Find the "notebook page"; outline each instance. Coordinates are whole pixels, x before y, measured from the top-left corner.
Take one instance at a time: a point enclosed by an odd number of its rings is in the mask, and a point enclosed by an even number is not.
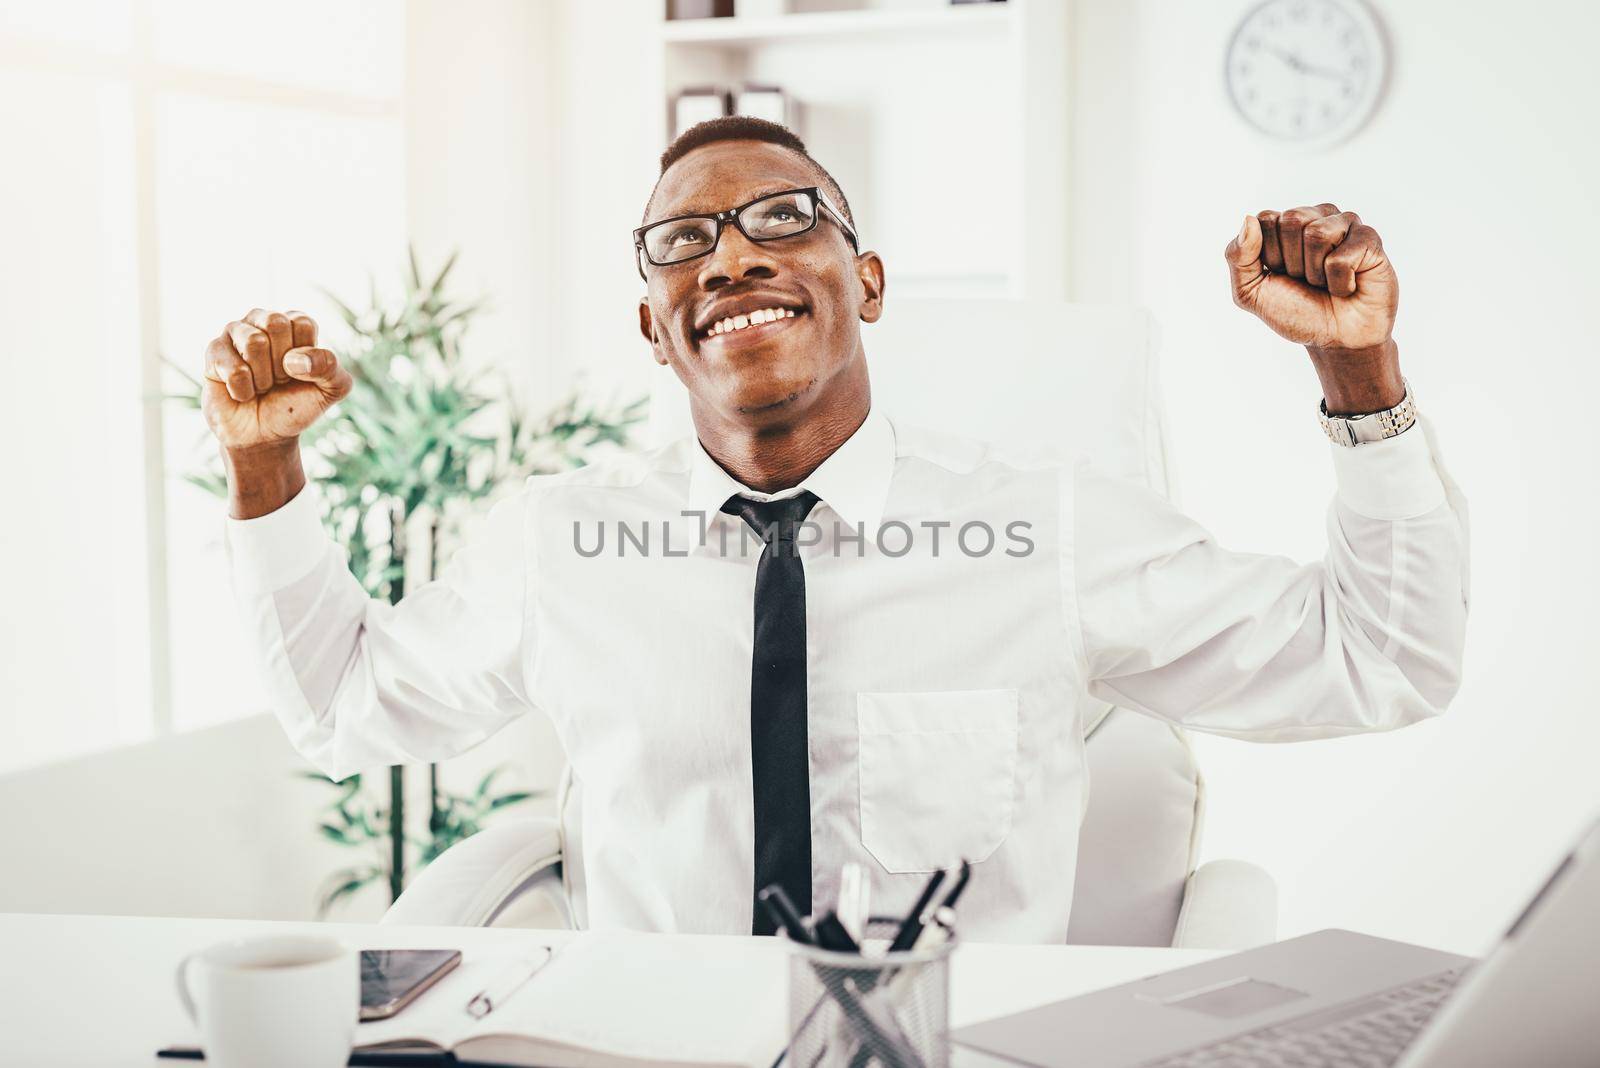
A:
[[[768,1065],[786,1042],[788,955],[785,941],[773,938],[683,936],[614,931],[585,932],[556,952],[555,958],[518,995],[471,1030],[475,1035],[529,1035],[568,1047],[641,1061],[728,1065]]]

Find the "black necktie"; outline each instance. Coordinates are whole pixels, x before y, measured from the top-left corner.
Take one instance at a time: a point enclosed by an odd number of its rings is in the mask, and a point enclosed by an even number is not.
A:
[[[804,569],[795,547],[796,530],[819,500],[808,490],[790,498],[760,502],[734,495],[721,507],[723,512],[743,518],[766,542],[758,564],[754,601],[754,635],[751,682],[750,727],[752,755],[754,836],[753,934],[774,935],[775,925],[754,895],[773,882],[780,884],[803,915],[811,911],[811,844],[807,708],[806,615]]]

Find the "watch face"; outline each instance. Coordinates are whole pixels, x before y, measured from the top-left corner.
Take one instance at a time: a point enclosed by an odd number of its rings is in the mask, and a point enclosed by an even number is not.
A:
[[[1330,143],[1356,130],[1368,116],[1381,93],[1385,63],[1384,43],[1375,21],[1360,0],[1266,0],[1247,13],[1233,34],[1226,57],[1225,76],[1230,99],[1243,119],[1264,135],[1287,142]]]

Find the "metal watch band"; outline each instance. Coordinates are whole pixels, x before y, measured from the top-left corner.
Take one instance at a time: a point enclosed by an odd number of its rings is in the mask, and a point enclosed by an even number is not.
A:
[[[1325,398],[1319,402],[1318,412],[1319,422],[1331,442],[1343,446],[1354,446],[1397,436],[1411,427],[1416,420],[1416,405],[1409,381],[1402,377],[1405,388],[1404,397],[1398,405],[1387,410],[1351,416],[1330,416],[1327,411]]]

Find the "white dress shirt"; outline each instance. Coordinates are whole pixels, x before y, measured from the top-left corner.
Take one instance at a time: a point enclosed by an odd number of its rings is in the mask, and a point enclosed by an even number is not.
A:
[[[1229,551],[1154,491],[1101,474],[1079,455],[1025,454],[894,423],[877,411],[801,485],[821,499],[801,540],[805,557],[813,866],[816,901],[832,899],[842,862],[859,861],[872,874],[874,911],[905,911],[930,870],[968,857],[976,866],[960,912],[965,938],[1060,943],[1067,933],[1080,823],[1088,795],[1082,725],[1106,701],[1206,732],[1261,741],[1292,741],[1392,729],[1442,713],[1459,687],[1468,595],[1466,502],[1443,469],[1426,419],[1394,439],[1332,450],[1338,489],[1327,514],[1328,552],[1320,563]],[[393,605],[369,598],[320,524],[314,484],[269,516],[225,522],[233,582],[277,714],[299,751],[334,778],[392,763],[443,760],[481,742],[516,716],[536,709],[552,719],[583,795],[578,814],[589,926],[742,934],[751,931],[753,845],[749,727],[754,583],[761,544],[719,506],[734,493],[763,498],[735,482],[691,436],[659,449],[528,481],[500,503],[436,578]]]

